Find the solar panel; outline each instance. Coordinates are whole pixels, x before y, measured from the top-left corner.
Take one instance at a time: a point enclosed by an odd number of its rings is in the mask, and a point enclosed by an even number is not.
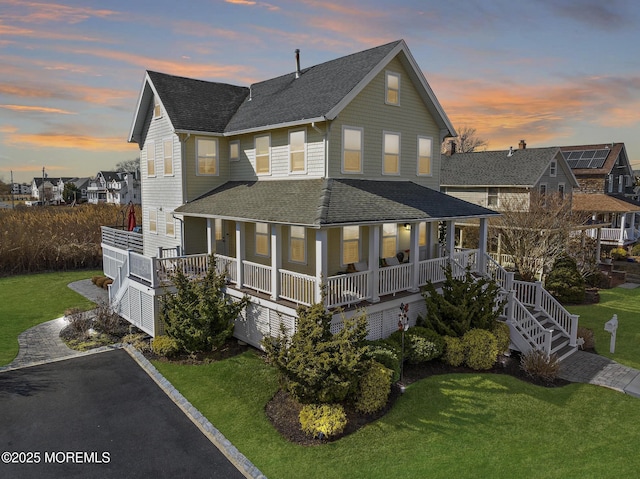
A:
[[[581,151],[572,151],[571,153],[570,151],[569,159],[574,160],[574,159],[576,160],[581,158],[583,152]]]
[[[595,155],[594,158],[595,159],[606,159],[608,155],[610,150],[606,149],[600,149],[602,150],[597,150]]]
[[[581,159],[577,161],[576,168],[580,168],[578,169],[585,168],[589,168],[589,165],[591,161],[590,159]]]
[[[579,160],[567,160],[567,162],[570,168],[576,168],[577,162]]]
[[[561,152],[565,160],[569,160],[569,157],[571,152],[563,151]]]
[[[585,151],[584,151],[582,156],[581,159],[591,159],[595,156],[596,150],[587,150]]]
[[[589,168],[602,168],[604,164],[606,159],[598,159],[594,158],[594,159],[590,161]]]

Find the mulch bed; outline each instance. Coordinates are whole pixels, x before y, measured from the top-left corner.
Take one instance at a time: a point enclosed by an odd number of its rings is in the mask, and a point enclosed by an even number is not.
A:
[[[550,383],[530,376],[520,368],[520,354],[514,353],[510,356],[501,356],[497,362],[495,367],[489,370],[477,371],[467,367],[452,367],[440,361],[431,361],[427,363],[416,365],[407,364],[404,369],[403,384],[408,385],[414,382],[434,375],[454,373],[480,373],[507,374],[533,384],[546,387],[559,387],[569,384],[569,381],[557,378]],[[266,414],[275,429],[287,440],[299,445],[310,446],[326,444],[329,440],[309,437],[300,428],[299,415],[302,405],[293,399],[287,392],[279,390],[265,407]],[[381,410],[374,414],[362,414],[349,405],[345,406],[348,423],[342,435],[329,439],[333,441],[352,433],[385,415],[392,407],[401,394],[399,385],[394,383],[387,405]]]
[[[208,364],[230,358],[243,353],[250,349],[255,349],[245,343],[241,342],[233,338],[228,340],[219,348],[214,351],[206,352],[200,352],[192,354],[183,354],[170,358],[157,355],[152,352],[148,351],[143,354],[148,360],[156,360],[162,362],[168,362],[185,365],[193,365]]]

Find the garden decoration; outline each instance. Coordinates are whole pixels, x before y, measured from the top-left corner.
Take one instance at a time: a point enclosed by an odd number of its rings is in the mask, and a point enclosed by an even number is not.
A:
[[[408,317],[408,313],[409,305],[407,304],[401,303],[400,308],[399,318],[398,325],[398,330],[402,332],[401,339],[401,351],[400,374],[400,382],[403,383],[404,356],[405,342],[405,332],[407,331],[409,324]]]

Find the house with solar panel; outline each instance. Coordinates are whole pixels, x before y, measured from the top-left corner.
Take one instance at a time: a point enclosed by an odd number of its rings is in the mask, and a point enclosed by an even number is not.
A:
[[[593,223],[606,225],[598,231],[594,229],[589,232],[592,237],[600,236],[601,243],[608,245],[625,246],[635,243],[640,237],[640,204],[635,182],[635,175],[628,158],[624,143],[601,144],[560,147],[561,152],[575,176],[579,185],[574,194],[573,209],[591,215]]]
[[[342,317],[363,308],[368,318],[370,340],[385,337],[397,330],[400,304],[409,304],[409,323],[413,324],[426,307],[420,291],[425,284],[444,280],[444,266],[451,265],[456,274],[464,274],[465,268],[496,279],[510,297],[506,317],[510,322],[514,346],[525,351],[536,347],[547,352],[574,351],[578,318],[551,306],[552,298],[543,290],[532,296],[486,254],[488,219],[498,214],[494,210],[440,192],[441,166],[440,144],[446,137],[455,136],[456,132],[404,41],[400,40],[303,69],[297,50],[293,72],[247,86],[238,86],[146,71],[128,139],[140,147],[142,195],[142,234],[102,227],[104,273],[113,279],[109,297],[124,318],[153,336],[163,332],[158,318],[159,300],[171,285],[171,272],[178,268],[195,277],[212,267],[227,276],[226,294],[233,299],[249,296],[250,304],[235,325],[234,336],[257,347],[265,335],[279,335],[281,322],[293,332],[298,306],[320,303],[335,313],[334,330],[340,327]],[[477,220],[481,237],[474,249],[456,250],[453,224],[469,219]],[[562,340],[528,311],[527,304],[536,301],[538,311],[553,310],[552,320],[561,325]]]

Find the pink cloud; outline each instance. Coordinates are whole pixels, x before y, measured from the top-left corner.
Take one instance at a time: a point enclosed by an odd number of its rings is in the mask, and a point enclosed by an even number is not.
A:
[[[39,2],[34,2],[19,0],[0,0],[0,4],[27,9],[28,13],[15,13],[15,11],[4,12],[3,17],[15,21],[20,21],[26,23],[34,23],[39,24],[49,22],[63,22],[71,24],[76,24],[91,18],[109,18],[120,14],[116,11],[105,9],[96,9],[89,7],[78,7],[62,4]]]
[[[280,7],[273,5],[268,3],[250,0],[225,0],[226,3],[237,5],[250,6],[255,6],[265,8],[269,10],[274,11],[280,10]]]
[[[66,110],[55,108],[39,106],[16,105],[4,104],[0,104],[0,108],[1,108],[17,112],[38,113],[46,113],[63,114],[67,115],[76,113]]]

